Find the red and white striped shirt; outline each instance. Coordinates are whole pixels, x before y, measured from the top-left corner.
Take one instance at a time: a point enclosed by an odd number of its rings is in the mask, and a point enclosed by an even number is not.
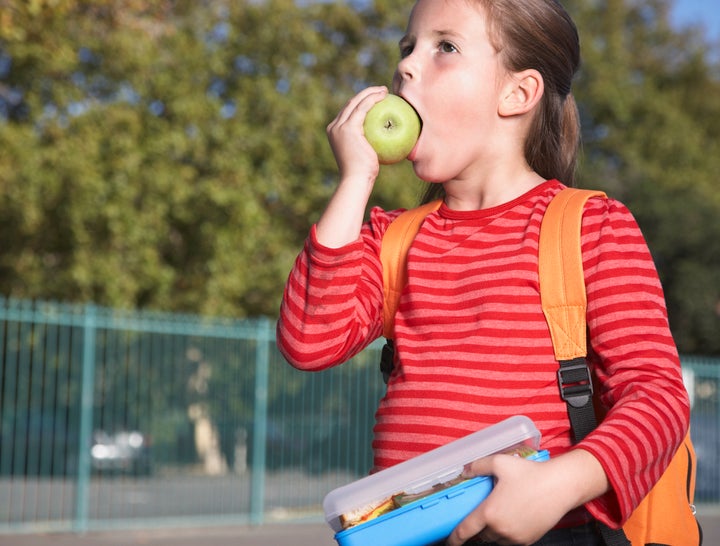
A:
[[[408,254],[408,283],[402,295],[396,317],[396,366],[376,415],[373,444],[376,469],[386,468],[513,415],[528,415],[542,433],[542,446],[556,456],[572,447],[567,408],[559,395],[555,360],[547,324],[541,309],[538,276],[538,243],[541,220],[551,198],[564,187],[558,181],[549,181],[505,205],[476,211],[452,211],[444,205],[426,218]],[[579,444],[602,462],[613,491],[585,505],[595,518],[616,525],[625,520],[664,470],[688,428],[689,408],[677,351],[669,329],[663,293],[648,247],[630,211],[616,200],[593,199],[585,206],[582,229],[582,250],[588,302],[587,318],[593,365],[600,382],[603,402],[612,408],[602,425]],[[314,227],[292,271],[285,290],[277,332],[278,346],[291,365],[304,370],[319,370],[345,362],[382,334],[383,292],[379,251],[383,233],[400,211],[388,212],[375,208],[357,241],[336,250],[318,244]]]

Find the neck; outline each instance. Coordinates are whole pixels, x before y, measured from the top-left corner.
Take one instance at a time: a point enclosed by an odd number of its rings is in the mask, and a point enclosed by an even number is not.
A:
[[[467,180],[453,180],[444,183],[446,205],[451,209],[461,211],[480,210],[498,206],[513,200],[526,193],[545,181],[541,176],[530,170],[501,177]]]

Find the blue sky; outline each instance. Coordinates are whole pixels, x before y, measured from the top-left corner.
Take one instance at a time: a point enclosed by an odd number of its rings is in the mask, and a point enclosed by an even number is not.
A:
[[[720,42],[720,0],[674,0],[674,6],[672,12],[673,18],[676,24],[684,26],[689,23],[695,24],[700,23],[705,26],[709,39],[716,43]]]

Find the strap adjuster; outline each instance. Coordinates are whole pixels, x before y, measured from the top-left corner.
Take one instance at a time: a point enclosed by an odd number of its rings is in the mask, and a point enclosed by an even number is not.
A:
[[[560,367],[557,371],[558,382],[561,398],[570,406],[578,408],[583,407],[589,403],[594,392],[590,370],[584,357],[580,357],[572,360],[560,362]]]
[[[386,343],[382,348],[380,364],[380,368],[383,378],[385,384],[388,384],[391,375],[394,367],[394,342],[390,339],[386,339]]]

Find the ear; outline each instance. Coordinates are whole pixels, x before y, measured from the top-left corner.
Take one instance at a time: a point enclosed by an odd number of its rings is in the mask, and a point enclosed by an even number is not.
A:
[[[506,83],[503,88],[500,103],[498,109],[499,116],[506,117],[520,115],[530,112],[540,100],[544,92],[544,82],[540,73],[534,69],[528,69],[515,73],[509,74]]]

